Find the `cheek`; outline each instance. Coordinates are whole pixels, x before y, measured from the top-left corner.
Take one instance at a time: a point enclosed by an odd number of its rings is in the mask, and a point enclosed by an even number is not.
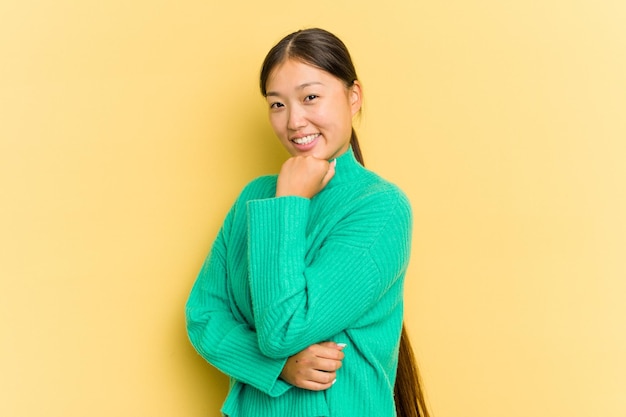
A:
[[[336,109],[329,106],[319,107],[313,111],[309,112],[308,116],[308,120],[315,125],[321,128],[333,126],[336,123],[337,117]]]
[[[315,114],[317,115],[311,117],[311,120],[315,122],[318,126],[322,126],[331,129],[341,131],[347,129],[351,129],[352,120],[350,111],[344,106],[330,106]]]
[[[282,119],[280,114],[270,114],[269,121],[272,128],[277,135],[280,136],[280,132],[284,130],[284,123],[282,123]]]

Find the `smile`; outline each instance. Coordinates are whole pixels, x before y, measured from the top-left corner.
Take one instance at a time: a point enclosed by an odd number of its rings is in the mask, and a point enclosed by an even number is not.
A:
[[[291,139],[291,141],[299,145],[305,145],[310,143],[318,137],[321,135],[317,133],[313,134],[302,137]]]

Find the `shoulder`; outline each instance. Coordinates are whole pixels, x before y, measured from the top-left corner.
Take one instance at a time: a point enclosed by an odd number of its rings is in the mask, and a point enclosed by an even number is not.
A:
[[[374,172],[369,170],[365,170],[364,177],[362,195],[363,202],[369,205],[373,205],[386,211],[395,212],[405,212],[410,218],[411,212],[411,204],[409,199],[405,192],[397,185]]]
[[[321,217],[336,218],[340,219],[335,226],[343,233],[353,236],[359,236],[360,244],[364,246],[370,246],[385,229],[395,229],[397,236],[404,236],[411,231],[413,219],[411,205],[408,197],[399,186],[371,171],[363,169],[357,177],[339,187],[335,188],[332,194],[320,210]]]

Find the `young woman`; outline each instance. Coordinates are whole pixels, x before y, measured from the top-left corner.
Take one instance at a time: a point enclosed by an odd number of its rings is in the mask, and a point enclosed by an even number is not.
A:
[[[270,122],[278,138],[291,156],[283,165],[278,175],[257,178],[246,186],[230,210],[193,287],[186,307],[188,335],[193,345],[204,358],[231,378],[230,391],[221,411],[229,417],[375,416],[380,417],[427,415],[406,334],[403,329],[403,284],[410,253],[411,217],[410,203],[400,189],[365,168],[351,120],[361,109],[362,90],[347,48],[337,37],[321,29],[307,29],[290,34],[270,50],[262,66],[260,85],[268,105]]]

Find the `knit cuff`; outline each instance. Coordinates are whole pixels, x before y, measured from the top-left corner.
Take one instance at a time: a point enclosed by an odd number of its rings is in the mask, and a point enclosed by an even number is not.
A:
[[[279,378],[287,359],[270,359],[263,355],[259,350],[257,340],[244,334],[244,329],[238,328],[231,332],[222,343],[220,347],[219,359],[212,362],[218,369],[227,364],[227,369],[223,369],[223,372],[235,376],[235,378],[245,383],[255,387],[273,397],[280,396],[293,386]]]
[[[304,259],[306,251],[306,228],[308,221],[310,200],[300,197],[289,196],[269,199],[249,201],[247,205],[248,209],[248,253],[252,293],[255,307],[265,306],[277,296],[275,292],[277,283],[283,294],[300,289],[301,283],[288,281],[276,282],[278,276],[292,276],[301,274],[304,268]]]

